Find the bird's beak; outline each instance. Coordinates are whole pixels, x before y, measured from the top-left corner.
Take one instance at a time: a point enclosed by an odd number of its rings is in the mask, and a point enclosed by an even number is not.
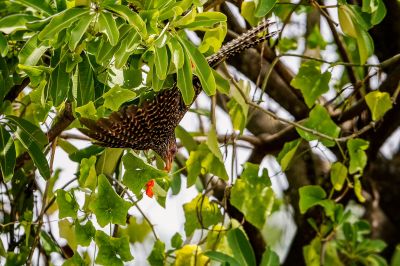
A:
[[[167,160],[166,161],[164,170],[167,172],[170,172],[172,168],[172,164],[173,158],[172,156],[168,156]]]

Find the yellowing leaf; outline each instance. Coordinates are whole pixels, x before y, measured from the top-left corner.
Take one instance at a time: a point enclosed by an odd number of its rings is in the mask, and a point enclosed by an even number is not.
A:
[[[386,112],[392,108],[392,102],[390,98],[390,96],[387,92],[373,91],[372,91],[365,96],[366,103],[370,110],[372,115],[372,120],[376,121],[383,117]]]

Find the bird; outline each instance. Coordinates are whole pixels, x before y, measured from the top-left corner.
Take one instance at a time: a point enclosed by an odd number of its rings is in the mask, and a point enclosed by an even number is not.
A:
[[[147,150],[151,149],[161,157],[165,163],[165,171],[170,172],[175,155],[178,151],[175,134],[175,129],[191,106],[185,103],[180,92],[175,83],[171,88],[167,88],[155,94],[152,100],[147,100],[140,104],[129,104],[124,106],[117,111],[115,111],[108,117],[101,118],[96,121],[91,119],[81,117],[80,122],[87,128],[80,128],[79,130],[90,138],[94,140],[94,144],[107,147],[118,148],[130,148],[134,150]],[[206,58],[208,64],[214,68],[220,63],[230,57],[239,53],[248,48],[254,47],[277,33],[276,31],[259,35],[267,30],[272,22],[265,20],[236,38],[225,44],[214,54]],[[192,82],[195,93],[192,103],[201,92],[202,88],[198,78],[195,75]]]

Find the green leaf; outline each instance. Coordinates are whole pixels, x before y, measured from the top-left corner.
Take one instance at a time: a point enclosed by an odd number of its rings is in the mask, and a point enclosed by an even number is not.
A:
[[[108,39],[112,46],[114,46],[117,44],[119,37],[119,32],[115,20],[111,14],[107,12],[101,12],[99,15],[98,21],[99,31],[105,33]]]
[[[178,38],[183,46],[188,54],[189,54],[195,68],[194,73],[198,76],[203,89],[207,95],[214,95],[216,91],[216,86],[215,79],[212,72],[211,68],[204,57],[194,45],[188,41],[182,38]]]
[[[129,219],[128,224],[126,228],[119,228],[117,236],[128,236],[129,238],[130,243],[134,243],[138,242],[142,243],[151,231],[151,227],[145,219],[142,219],[141,224],[137,221],[136,217],[132,216]]]
[[[15,14],[7,16],[6,16],[1,19],[0,20],[0,32],[2,32],[8,35],[14,32],[21,30],[26,30],[26,23],[32,21],[36,20],[39,18],[30,15],[24,14]]]
[[[171,37],[167,43],[168,46],[170,51],[171,51],[171,60],[174,65],[176,70],[177,70],[183,67],[185,61],[185,55],[182,47],[178,40],[177,41],[176,37]]]
[[[227,105],[233,126],[234,129],[239,130],[242,135],[242,133],[247,124],[247,120],[249,107],[239,90],[234,86],[233,86],[231,90],[231,98]],[[239,82],[239,86],[244,94],[247,95],[250,93],[250,86],[249,82],[241,80]]]
[[[206,144],[203,143],[199,145],[197,150],[190,152],[189,158],[186,162],[186,166],[188,170],[187,183],[187,187],[192,186],[195,182],[198,176],[202,173],[211,173],[219,177],[224,180],[228,180],[228,175],[224,163],[222,163],[218,157],[217,157],[211,152]]]
[[[74,255],[63,263],[62,266],[86,266],[86,264],[85,262],[79,254],[79,252],[74,252]]]
[[[190,133],[188,132],[182,127],[178,125],[175,129],[175,133],[177,138],[179,138],[182,144],[188,151],[189,152],[193,151],[197,149],[198,145]]]
[[[260,266],[278,266],[280,265],[279,256],[269,247],[268,246],[263,254],[262,259]]]
[[[218,251],[208,251],[204,252],[204,255],[208,257],[213,261],[221,262],[231,266],[240,266],[241,264],[234,258],[228,255]]]
[[[154,61],[156,73],[159,79],[161,80],[165,80],[167,73],[169,64],[167,63],[169,62],[168,58],[167,47],[165,46],[163,46],[159,48],[157,47],[155,47],[155,52],[154,56],[155,60]]]
[[[225,79],[222,75],[217,72],[216,70],[212,69],[213,74],[215,78],[217,88],[220,92],[225,94],[229,94],[230,90],[230,86],[229,81]]]
[[[77,218],[77,214],[79,207],[78,203],[76,201],[74,196],[72,192],[65,191],[62,189],[58,189],[56,193],[57,196],[56,199],[59,209],[59,218],[61,219],[67,217]]]
[[[5,57],[7,54],[9,49],[8,48],[8,43],[7,39],[4,35],[4,34],[0,32],[0,55],[1,57]]]
[[[130,153],[128,153],[122,158],[123,164],[126,170],[123,176],[123,183],[137,196],[141,195],[141,191],[147,182],[152,179],[163,178],[167,178],[168,174],[166,172],[159,170],[144,162],[144,161]]]
[[[360,27],[357,23],[355,17],[354,11],[350,7],[348,4],[343,4],[338,7],[338,16],[340,25],[343,32],[347,35],[354,38],[357,38],[358,33],[356,32],[358,31]]]
[[[332,218],[334,215],[334,203],[332,200],[326,199],[326,193],[320,186],[314,185],[307,185],[309,186],[304,186],[299,189],[299,194],[300,198],[299,202],[300,212],[303,214],[310,208],[314,206],[319,205],[323,207],[324,208],[327,215]]]
[[[367,155],[364,150],[367,150],[369,146],[369,142],[365,140],[356,138],[358,139],[351,139],[347,141],[347,146],[349,153],[350,160],[349,167],[349,172],[350,174],[354,174],[358,172],[363,174],[363,170],[367,163]]]
[[[151,266],[161,266],[165,265],[166,254],[165,253],[165,244],[159,240],[156,240],[156,241],[150,254],[147,259],[147,260]]]
[[[41,245],[47,255],[49,255],[53,252],[57,252],[57,253],[61,252],[61,251],[59,247],[49,235],[49,234],[42,230],[40,233],[40,239]]]
[[[395,252],[394,250],[391,260],[390,266],[393,266],[400,265],[400,244],[397,244],[395,248]]]
[[[217,157],[222,163],[223,161],[222,154],[219,148],[218,140],[217,137],[217,133],[215,127],[211,127],[208,133],[208,137],[206,143],[211,152],[213,153],[215,157]]]
[[[38,35],[33,35],[25,44],[21,50],[18,55],[19,63],[22,65],[32,66],[36,65],[46,51],[46,50],[50,47],[45,45],[38,40]]]
[[[83,16],[76,24],[72,29],[71,27],[71,31],[68,43],[69,49],[72,51],[74,51],[80,41],[87,30],[95,15],[96,14],[88,14],[90,15]]]
[[[131,66],[129,69],[125,69],[123,70],[124,84],[123,86],[127,88],[135,88],[142,84],[142,73],[141,69],[136,69]]]
[[[255,16],[258,17],[263,17],[269,13],[275,5],[277,1],[275,0],[259,0],[257,7],[255,11]]]
[[[48,84],[48,92],[51,97],[53,101],[54,106],[59,106],[67,97],[70,90],[72,86],[70,75],[66,70],[66,61],[59,62],[62,57],[60,50],[56,50],[53,55],[51,59],[51,66],[56,68],[52,72],[50,76],[50,80]]]
[[[91,157],[92,155],[96,155],[102,152],[102,151],[106,148],[95,145],[90,145],[89,147],[79,150],[69,155],[69,157],[72,161],[80,163],[82,159]]]
[[[87,56],[82,57],[83,61],[78,64],[77,69],[78,80],[77,84],[76,95],[77,106],[82,106],[87,104],[94,100],[95,96],[94,84],[93,75],[93,71],[90,64],[89,60]],[[95,112],[95,110],[94,106],[93,101],[91,107],[93,107]]]
[[[121,42],[121,43],[118,49],[115,53],[115,64],[116,68],[121,68],[125,65],[129,58],[129,57],[140,44],[141,38],[137,31],[136,30],[132,28],[132,29],[128,31],[128,32]]]
[[[376,11],[371,14],[371,23],[372,25],[376,25],[380,23],[384,18],[386,15],[387,11],[384,3],[382,0],[378,0],[378,7]]]
[[[356,196],[361,203],[365,202],[365,200],[366,200],[362,194],[362,187],[359,175],[355,175],[354,178],[354,191]]]
[[[296,88],[301,90],[303,96],[308,107],[312,107],[319,96],[328,91],[329,89],[328,83],[329,83],[331,76],[330,72],[327,71],[321,74],[320,66],[318,62],[312,61],[307,61],[301,65],[298,73],[295,77],[291,82],[291,85]]]
[[[147,32],[146,25],[142,18],[136,13],[131,10],[126,6],[120,5],[107,5],[106,8],[107,9],[116,13],[121,17],[126,20],[129,24],[133,26],[143,39],[147,39]]]
[[[95,241],[99,248],[99,250],[95,262],[101,265],[108,265],[119,266],[119,265],[123,266],[125,262],[133,260],[133,257],[130,252],[129,242],[127,237],[116,238],[108,236],[107,234],[103,232],[98,230],[95,237]]]
[[[4,183],[5,183],[9,182],[12,178],[14,173],[14,169],[16,161],[16,152],[14,143],[13,139],[8,131],[0,124],[0,162],[1,172],[3,179]]]
[[[215,202],[210,202],[207,196],[199,194],[190,202],[183,205],[184,212],[185,216],[185,222],[184,227],[187,237],[191,236],[194,233],[195,229],[201,229],[206,228],[219,222],[222,221],[222,215],[220,210]]]
[[[365,96],[366,103],[370,110],[372,115],[372,120],[376,121],[383,117],[385,113],[393,107],[392,104],[392,100],[391,102],[390,96],[387,92],[373,91],[372,91]]]
[[[306,128],[314,130],[319,133],[324,134],[333,138],[337,138],[340,132],[340,128],[333,122],[328,113],[326,109],[320,105],[316,105],[311,111],[309,117],[303,124]],[[325,146],[330,147],[335,145],[335,142],[322,137],[318,137],[312,134],[313,133],[306,132],[298,128],[296,128],[297,131],[302,138],[308,141],[311,141],[317,139],[321,141]]]
[[[347,175],[347,170],[346,166],[339,162],[335,162],[332,166],[330,176],[331,182],[335,190],[339,191],[342,189],[345,179],[346,181]]]
[[[246,21],[249,22],[250,25],[254,26],[258,24],[260,19],[259,18],[255,16],[255,13],[256,5],[254,1],[243,1],[240,8],[241,14]]]
[[[74,250],[76,250],[77,246],[76,240],[73,227],[75,226],[67,219],[61,219],[63,220],[59,220],[58,224],[59,228],[59,233],[60,237],[65,239],[70,247]]]
[[[105,93],[103,94],[104,102],[103,106],[110,109],[114,111],[118,111],[119,107],[124,103],[132,100],[136,97],[136,93],[128,89],[124,89],[118,86],[114,86],[114,87]]]
[[[124,200],[113,190],[113,188],[105,176],[101,174],[98,178],[98,191],[94,200],[90,204],[90,208],[94,213],[100,226],[103,227],[110,223],[125,225],[126,223],[126,218],[128,211],[132,204]]]
[[[75,108],[75,112],[80,114],[80,117],[95,119],[97,119],[97,112],[93,102],[91,101],[85,105],[78,107]]]
[[[357,42],[360,59],[360,64],[365,64],[368,58],[373,54],[374,50],[374,44],[373,40],[368,32],[363,30],[359,30],[358,33],[357,38]]]
[[[34,163],[38,169],[40,174],[46,179],[50,178],[50,171],[48,163],[46,158],[42,151],[42,146],[47,144],[47,138],[44,134],[39,128],[27,121],[21,118],[13,116],[8,116],[6,118],[9,120],[9,124],[12,128],[16,136],[20,141],[22,145],[26,148]]]
[[[192,69],[190,60],[188,56],[184,55],[183,59],[184,63],[182,67],[177,70],[177,85],[180,90],[185,103],[185,104],[189,105],[193,102],[194,94],[195,94],[192,81]]]
[[[40,41],[41,40],[52,39],[62,30],[71,26],[74,22],[78,20],[82,17],[88,16],[90,12],[90,10],[86,8],[72,8],[64,11],[54,16],[53,17],[48,25],[40,32],[38,36]]]
[[[175,233],[171,240],[171,246],[176,249],[180,248],[182,246],[183,242],[182,237],[179,233]]]
[[[210,11],[202,13],[197,13],[193,21],[187,24],[180,26],[184,26],[181,28],[189,28],[193,30],[202,29],[206,27],[213,27],[215,24],[228,21],[227,20],[226,15],[220,12],[215,12]]]
[[[48,144],[48,140],[46,136],[40,128],[28,121],[19,117],[13,116],[6,116],[6,117],[10,122],[13,125],[19,128],[25,132],[27,135],[28,133],[30,140],[36,142],[39,144],[44,146],[44,145]]]
[[[123,152],[123,149],[117,148],[106,148],[102,154],[100,156],[97,161],[96,168],[96,172],[108,176],[113,176],[114,173],[119,163],[121,156]]]
[[[25,6],[30,7],[40,12],[42,12],[47,15],[51,15],[55,13],[55,12],[48,3],[47,1],[33,0],[16,0],[16,2],[18,2]]]
[[[254,252],[246,236],[241,229],[237,228],[234,229],[229,231],[227,235],[228,243],[232,250],[235,259],[239,261],[240,265],[254,266],[256,265],[256,261],[255,257]]]
[[[275,199],[275,195],[273,190],[271,187],[271,182],[269,178],[267,169],[263,169],[262,175],[258,176],[259,166],[251,163],[246,163],[244,166],[244,170],[240,178],[237,179],[231,190],[231,196],[230,198],[231,204],[241,211],[245,215],[246,220],[261,230],[266,222],[267,217],[271,214]]]
[[[293,158],[293,157],[296,153],[297,149],[299,146],[301,142],[301,139],[297,139],[295,140],[290,142],[286,142],[284,145],[283,149],[279,152],[277,159],[278,163],[281,165],[282,171],[285,171],[288,167]]]
[[[83,246],[89,246],[92,240],[94,240],[96,232],[96,230],[91,221],[90,220],[85,223],[87,224],[82,225],[78,222],[75,222],[75,235],[77,244]]]

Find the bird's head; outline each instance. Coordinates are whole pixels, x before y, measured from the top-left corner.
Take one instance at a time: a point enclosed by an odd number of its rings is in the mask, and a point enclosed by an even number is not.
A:
[[[164,141],[163,141],[158,145],[154,145],[157,146],[152,149],[163,159],[165,163],[165,168],[163,169],[169,172],[170,172],[175,155],[176,154],[178,150],[176,142],[175,134],[171,134],[173,135],[171,136]]]

